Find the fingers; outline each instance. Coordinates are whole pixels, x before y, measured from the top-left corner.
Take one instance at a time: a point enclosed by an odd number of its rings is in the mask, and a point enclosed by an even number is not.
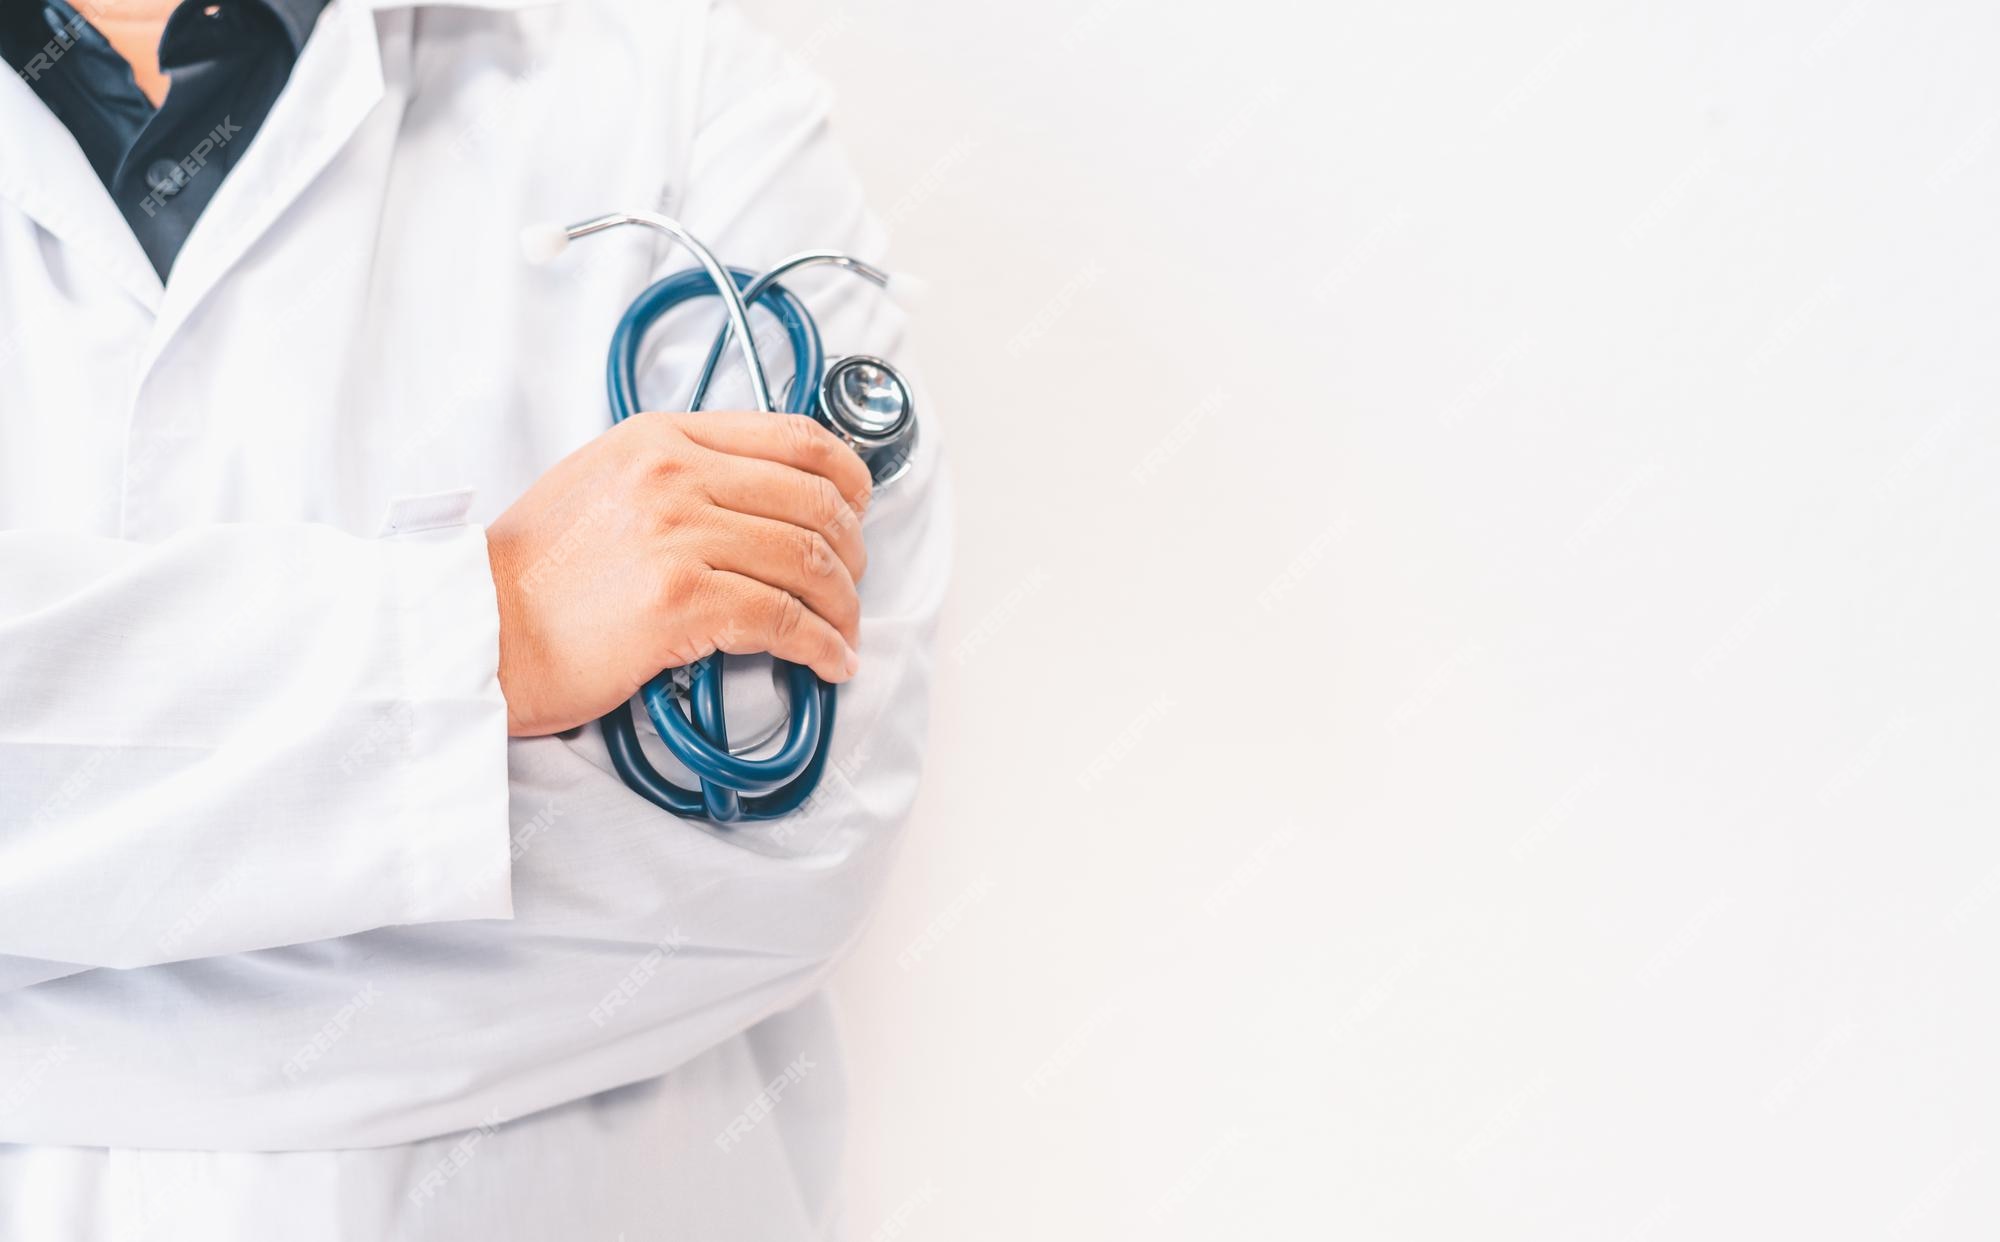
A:
[[[721,452],[778,463],[828,479],[856,511],[865,509],[873,486],[866,466],[850,448],[808,416],[751,412],[704,411],[675,416],[674,425],[697,444]]]
[[[762,459],[717,454],[703,484],[715,505],[738,514],[770,519],[810,532],[817,532],[835,552],[853,580],[859,581],[865,572],[867,560],[859,516],[829,479]]]
[[[671,594],[689,609],[672,628],[684,645],[736,654],[763,653],[810,668],[828,682],[846,681],[858,669],[859,601],[855,584],[867,565],[858,516],[871,498],[868,468],[846,445],[808,417],[750,412],[699,412],[635,417],[638,451],[623,450],[662,512],[658,530],[668,549],[680,548],[685,579]]]
[[[710,567],[748,577],[797,597],[819,617],[832,625],[850,648],[859,644],[860,603],[852,575],[826,539],[815,531],[779,520],[714,509],[704,520],[703,554]]]
[[[826,682],[848,681],[858,669],[858,658],[836,629],[792,594],[740,574],[719,570],[707,574],[703,588],[703,606],[707,611],[718,649],[731,654],[769,653],[777,658],[810,667]]]

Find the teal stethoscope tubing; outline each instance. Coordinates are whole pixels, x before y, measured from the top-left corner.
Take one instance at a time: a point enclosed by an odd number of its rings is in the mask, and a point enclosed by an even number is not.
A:
[[[674,815],[726,824],[770,820],[789,814],[810,797],[824,772],[835,713],[836,690],[805,667],[781,661],[791,707],[786,737],[776,753],[757,760],[730,754],[724,706],[720,652],[689,667],[688,713],[675,700],[673,670],[663,671],[642,688],[640,699],[667,749],[699,780],[699,790],[684,789],[661,775],[644,755],[629,704],[620,704],[599,721],[611,760],[627,786]],[[640,411],[637,383],[638,359],[649,329],[664,315],[694,299],[720,294],[706,270],[693,267],[658,280],[632,302],[614,330],[607,362],[607,387],[613,422],[620,422]],[[794,377],[784,403],[786,413],[809,416],[824,370],[824,354],[816,325],[800,300],[781,285],[771,284],[754,300],[783,325],[793,354]],[[710,374],[705,371],[688,404],[700,410]],[[750,287],[757,274],[730,267],[739,290]]]

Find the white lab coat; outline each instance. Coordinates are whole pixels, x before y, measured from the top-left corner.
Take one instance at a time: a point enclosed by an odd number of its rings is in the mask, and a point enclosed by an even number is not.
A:
[[[919,464],[870,509],[860,677],[842,690],[830,772],[810,809],[778,824],[721,832],[665,815],[624,789],[595,731],[510,743],[495,675],[497,622],[482,527],[558,458],[604,429],[603,353],[613,321],[638,288],[689,260],[651,233],[630,229],[583,241],[545,270],[524,265],[515,240],[524,223],[663,206],[741,266],[821,245],[878,257],[885,238],[827,132],[824,90],[730,9],[684,0],[332,1],[270,116],[191,234],[164,289],[67,132],[13,75],[0,75],[0,1239],[802,1237],[828,1216],[840,1070],[814,987],[858,929],[915,793],[935,623],[950,549],[939,428],[929,409]],[[901,314],[872,289],[830,273],[800,282],[832,348],[898,355]],[[650,404],[678,409],[708,334],[689,312],[647,370]]]

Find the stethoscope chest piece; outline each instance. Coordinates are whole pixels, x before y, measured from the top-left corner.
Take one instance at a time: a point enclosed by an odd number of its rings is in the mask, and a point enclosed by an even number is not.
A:
[[[908,470],[916,448],[918,423],[909,382],[891,365],[878,357],[856,354],[835,361],[826,369],[815,403],[814,418],[848,444],[865,461],[877,488],[892,482]]]

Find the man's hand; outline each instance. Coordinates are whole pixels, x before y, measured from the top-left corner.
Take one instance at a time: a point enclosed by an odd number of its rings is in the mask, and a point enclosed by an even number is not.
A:
[[[867,562],[858,520],[871,495],[868,468],[845,445],[809,418],[787,414],[700,412],[633,416],[555,465],[491,525],[487,536],[501,619],[499,676],[513,736],[540,736],[574,727],[607,713],[663,668],[686,665],[714,653],[767,653],[811,668],[830,683],[844,681],[856,672],[859,611],[857,588]]]

